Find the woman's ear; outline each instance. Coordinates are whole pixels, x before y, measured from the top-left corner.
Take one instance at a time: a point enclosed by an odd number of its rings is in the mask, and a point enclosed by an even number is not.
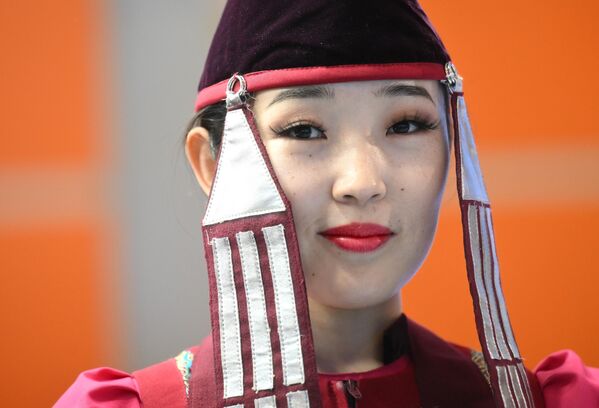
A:
[[[207,196],[210,191],[214,177],[216,168],[216,161],[212,154],[209,139],[209,133],[206,128],[197,126],[191,129],[187,135],[185,145],[185,152],[189,163],[192,168],[198,183]]]

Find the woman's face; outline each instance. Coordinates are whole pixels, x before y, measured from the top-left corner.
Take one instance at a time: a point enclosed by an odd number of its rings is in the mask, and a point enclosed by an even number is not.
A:
[[[278,178],[292,206],[309,298],[326,306],[348,309],[372,306],[390,299],[416,272],[427,255],[435,232],[439,207],[448,169],[449,144],[444,95],[438,81],[412,80],[390,81],[385,80],[345,83],[264,91],[257,94],[253,108],[259,130]]]

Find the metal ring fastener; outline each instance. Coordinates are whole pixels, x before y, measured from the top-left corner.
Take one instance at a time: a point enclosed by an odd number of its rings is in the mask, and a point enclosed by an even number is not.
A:
[[[446,62],[445,67],[446,79],[441,81],[443,83],[447,85],[451,94],[455,91],[461,91],[461,86],[457,83],[462,80],[462,79],[457,72],[456,68],[452,62]]]
[[[237,73],[232,75],[227,84],[226,91],[226,106],[228,110],[235,109],[241,106],[245,103],[247,94],[247,84],[245,78]],[[239,88],[235,92],[235,86],[239,83]]]

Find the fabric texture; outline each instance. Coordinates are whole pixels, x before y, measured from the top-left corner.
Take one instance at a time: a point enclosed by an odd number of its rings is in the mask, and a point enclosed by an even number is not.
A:
[[[429,21],[426,15],[416,0],[397,1],[377,0],[366,2],[355,0],[336,2],[325,0],[309,0],[298,2],[271,0],[228,0],[213,39],[199,84],[199,90],[228,78],[236,72],[244,74],[266,70],[303,67],[414,62],[446,63],[451,59]]]
[[[319,380],[320,390],[323,403],[323,407],[327,408],[348,406],[347,399],[354,399],[360,407],[377,408],[386,408],[390,407],[401,408],[417,408],[421,406],[418,389],[416,382],[413,363],[406,354],[391,363],[373,370],[361,373],[319,374]]]
[[[185,374],[178,368],[176,357],[170,359],[133,373],[133,377],[144,402],[144,408],[155,408],[168,407],[185,406],[187,402],[187,393],[185,381]],[[198,348],[193,348],[191,352],[196,353]]]
[[[90,407],[107,408],[141,408],[141,402],[140,391],[137,383],[130,374],[110,368],[103,367],[90,370],[81,373],[77,378],[73,385],[64,393],[54,406],[56,408],[86,408]]]
[[[545,399],[545,407],[550,408],[575,407],[599,407],[599,368],[586,367],[579,356],[571,350],[561,350],[550,355],[538,364],[534,371]]]
[[[324,408],[347,407],[347,386],[349,380],[353,381],[352,386],[359,393],[358,405],[373,408],[393,406],[398,408],[427,407],[437,406],[448,407],[489,407],[489,388],[477,365],[471,362],[471,350],[444,341],[423,327],[406,318],[400,319],[386,332],[384,340],[385,366],[363,373],[319,374],[319,386]],[[151,382],[140,385],[149,377],[140,376],[138,371],[134,376],[112,368],[98,368],[81,373],[75,382],[55,404],[55,408],[91,407],[106,408],[145,408],[153,406],[186,407],[185,389],[174,361],[174,358],[141,371],[154,371],[150,376],[162,379],[162,386],[150,386]],[[589,408],[599,406],[599,369],[585,366],[578,355],[570,350],[563,350],[550,355],[541,362],[529,376],[537,407],[558,408]],[[212,338],[207,336],[200,345],[191,349],[195,356],[194,361],[203,363],[193,365],[198,372],[196,378],[206,378],[205,383],[191,383],[191,392],[202,393],[203,406],[210,407],[215,398],[212,353]],[[156,397],[171,399],[167,406],[164,402]]]

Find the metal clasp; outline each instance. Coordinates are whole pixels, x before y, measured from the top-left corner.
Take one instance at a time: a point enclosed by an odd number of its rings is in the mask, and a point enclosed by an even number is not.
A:
[[[454,64],[450,61],[445,64],[445,68],[446,80],[442,80],[441,82],[447,85],[448,88],[451,93],[456,92],[461,92],[461,85],[462,77],[458,74]]]
[[[247,84],[245,78],[241,75],[236,73],[232,75],[227,84],[226,93],[226,108],[230,110],[238,108],[245,104],[248,95],[247,90]],[[237,91],[233,90],[238,82],[239,83],[239,87]]]

